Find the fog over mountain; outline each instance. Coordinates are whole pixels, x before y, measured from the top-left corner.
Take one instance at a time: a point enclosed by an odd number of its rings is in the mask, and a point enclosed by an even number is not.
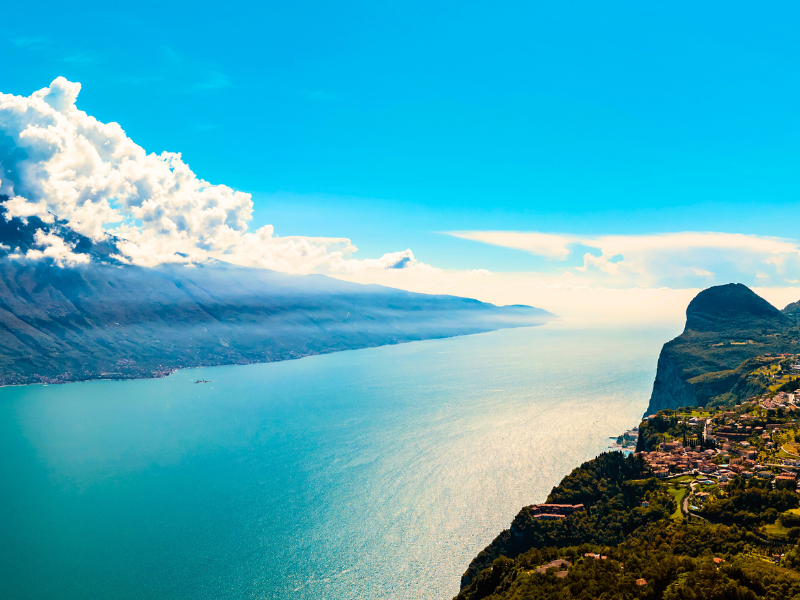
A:
[[[524,306],[500,307],[464,298],[418,294],[383,287],[352,284],[320,275],[292,275],[209,260],[190,265],[174,264],[146,267],[126,264],[112,235],[97,242],[73,230],[66,222],[53,218],[49,224],[38,217],[9,217],[0,197],[0,384],[70,381],[97,378],[125,378],[159,376],[183,367],[275,361],[327,352],[540,324],[554,316],[546,311]],[[52,239],[61,240],[64,247],[53,252]]]

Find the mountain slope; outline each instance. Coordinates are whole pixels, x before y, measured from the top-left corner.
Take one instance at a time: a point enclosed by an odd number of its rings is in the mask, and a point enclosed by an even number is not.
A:
[[[61,221],[49,224],[30,216],[26,221],[0,218],[0,241],[5,247],[0,262],[0,384],[159,376],[181,367],[274,361],[327,352],[540,324],[554,316],[546,311],[525,306],[499,307],[464,298],[418,294],[383,287],[352,284],[321,276],[295,276],[259,269],[243,268],[217,262],[192,266],[173,265],[145,268],[122,264],[115,257],[114,239],[97,244],[71,230]],[[65,268],[50,259],[31,260],[11,258],[39,248],[35,231],[47,232],[55,228],[75,246],[73,252],[91,257],[89,263]]]
[[[748,359],[767,354],[799,351],[797,323],[790,306],[781,312],[742,284],[728,284],[709,288],[699,293],[688,306],[686,325],[682,334],[664,345],[659,358],[656,376],[647,413],[652,414],[661,409],[692,405],[704,405],[710,397],[722,393],[728,380],[723,377],[715,378],[715,385],[709,385],[710,380],[699,377],[707,374],[734,370]]]
[[[785,315],[796,324],[799,316],[800,318],[800,301],[789,304],[785,307],[781,312]]]

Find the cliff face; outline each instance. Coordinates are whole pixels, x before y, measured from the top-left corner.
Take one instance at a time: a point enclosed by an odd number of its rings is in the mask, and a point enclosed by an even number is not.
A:
[[[671,409],[694,404],[694,387],[683,379],[681,371],[672,358],[666,344],[660,354],[658,362],[656,376],[647,413],[652,414],[663,409]]]
[[[645,415],[653,414],[659,410],[691,405],[703,405],[710,397],[726,392],[725,385],[736,383],[736,377],[715,377],[713,382],[701,376],[733,370],[750,358],[770,353],[799,352],[797,322],[791,305],[781,312],[742,284],[729,284],[710,288],[699,293],[688,306],[686,325],[682,334],[664,345],[659,358],[656,376],[648,408]]]

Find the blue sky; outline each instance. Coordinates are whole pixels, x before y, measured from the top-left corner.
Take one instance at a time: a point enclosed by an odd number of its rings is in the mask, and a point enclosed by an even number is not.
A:
[[[77,107],[104,122],[115,121],[147,152],[178,151],[199,177],[251,193],[255,206],[253,227],[272,223],[276,234],[351,238],[364,259],[411,247],[417,260],[445,269],[556,273],[584,264],[581,251],[559,260],[516,249],[443,235],[446,231],[509,230],[574,234],[585,237],[707,231],[797,239],[800,138],[797,22],[800,9],[795,3],[683,2],[665,4],[636,2],[497,3],[426,2],[144,3],[122,5],[103,2],[12,4],[3,9],[0,92],[28,96],[60,75],[83,85]]]

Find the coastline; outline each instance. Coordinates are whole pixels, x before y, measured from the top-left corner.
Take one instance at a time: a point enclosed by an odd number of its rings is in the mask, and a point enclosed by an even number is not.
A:
[[[240,366],[277,363],[336,353],[391,346],[410,343],[457,338],[492,333],[506,329],[519,329],[541,327],[554,322],[562,321],[556,318],[540,323],[517,326],[503,327],[495,329],[448,335],[433,336],[417,339],[388,340],[384,343],[359,345],[343,348],[332,348],[299,354],[291,354],[284,356],[262,360],[222,362],[210,364],[174,365],[149,372],[122,374],[116,374],[112,377],[100,375],[65,379],[40,377],[35,380],[19,383],[0,384],[0,388],[14,387],[60,385],[98,381],[128,381],[165,378],[183,370],[209,368],[227,366]]]

